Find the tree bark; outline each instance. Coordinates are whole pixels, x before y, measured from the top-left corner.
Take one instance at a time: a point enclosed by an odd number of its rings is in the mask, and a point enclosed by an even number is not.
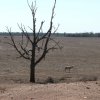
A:
[[[31,63],[30,68],[30,82],[35,83],[35,65],[32,61]]]

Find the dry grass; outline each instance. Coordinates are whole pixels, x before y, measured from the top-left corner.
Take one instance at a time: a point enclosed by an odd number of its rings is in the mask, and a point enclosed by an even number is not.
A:
[[[84,75],[90,77],[97,77],[98,81],[100,78],[100,42],[100,38],[72,38],[66,37],[68,38],[61,37],[63,38],[56,38],[61,44],[64,48],[63,47],[62,51],[59,50],[52,52],[49,53],[47,58],[40,63],[36,68],[36,75],[37,81],[44,81],[49,77],[51,77],[57,81],[61,80],[61,82],[67,82],[72,81],[70,82],[79,81],[80,79],[84,80]],[[9,41],[9,37],[5,38],[2,35],[0,38],[1,43],[0,41],[0,83],[12,83],[10,82],[19,83],[25,83],[29,82],[29,63],[27,60],[19,59],[16,58],[18,55],[13,48],[7,44],[3,43]],[[76,66],[71,70],[71,73],[67,73],[64,71],[64,67],[66,67],[66,65],[72,65]],[[16,41],[20,41],[20,37],[16,37]],[[94,78],[93,79],[94,81]]]
[[[7,44],[3,43],[9,41],[9,37],[4,38],[2,35],[0,38],[0,100],[51,100],[83,100],[87,99],[88,100],[99,100],[100,98],[100,39],[98,38],[55,38],[59,41],[61,41],[61,44],[65,47],[61,50],[63,51],[58,50],[54,52],[51,52],[46,59],[41,62],[36,68],[36,79],[38,83],[46,83],[44,84],[28,84],[29,80],[29,68],[30,63],[26,60],[16,58],[18,55],[12,47]],[[72,65],[76,66],[71,70],[71,73],[65,72],[64,67],[65,69],[66,65]],[[53,84],[45,84],[47,83],[57,83],[60,82],[64,82],[66,83]],[[16,41],[20,41],[20,37],[16,37]],[[70,82],[74,82],[75,83],[66,84]],[[81,82],[75,82],[77,81],[83,81]],[[87,81],[91,81],[91,82],[87,82]],[[96,81],[97,82],[92,82],[94,81]]]

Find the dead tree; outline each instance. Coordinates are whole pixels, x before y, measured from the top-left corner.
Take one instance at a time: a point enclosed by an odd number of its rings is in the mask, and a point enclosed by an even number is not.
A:
[[[53,24],[54,12],[56,4],[56,0],[55,0],[52,10],[51,18],[49,28],[45,34],[44,32],[43,34],[42,29],[44,22],[44,21],[41,22],[38,32],[36,32],[36,10],[37,12],[36,1],[33,6],[33,1],[31,7],[28,1],[27,2],[29,7],[32,13],[33,22],[31,23],[33,23],[33,27],[31,29],[29,26],[29,28],[32,32],[32,34],[29,34],[26,29],[24,25],[19,25],[18,23],[18,26],[22,32],[21,33],[21,41],[18,42],[20,43],[16,43],[15,38],[11,31],[11,29],[7,28],[8,33],[10,34],[11,40],[12,42],[8,44],[12,45],[19,54],[20,56],[21,57],[30,61],[30,82],[35,83],[35,69],[37,64],[41,62],[39,61],[43,61],[41,60],[46,57],[46,56],[49,52],[49,51],[60,48],[59,43],[60,42],[56,42],[55,39],[54,40],[51,36],[51,34],[56,32],[58,28],[58,26],[52,33]],[[54,45],[51,45],[51,43],[52,41],[53,42],[52,44]],[[31,44],[31,48],[30,46]]]

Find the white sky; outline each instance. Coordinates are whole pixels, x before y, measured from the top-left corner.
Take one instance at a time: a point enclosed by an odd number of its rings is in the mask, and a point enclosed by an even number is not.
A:
[[[54,26],[57,26],[59,23],[60,25],[58,32],[94,32],[100,32],[100,0],[57,0],[56,8],[55,11],[56,15],[54,19]],[[17,23],[21,24],[21,23],[25,25],[26,27],[28,26],[32,27],[32,19],[31,12],[27,4],[27,0],[0,0],[0,32],[2,32],[6,31],[6,27],[5,26],[11,27],[12,29],[12,31],[20,31],[17,25]],[[55,0],[36,0],[37,2],[37,7],[38,7],[36,16],[37,18],[37,29],[38,29],[40,24],[42,20],[45,20],[45,22],[43,30],[46,31],[48,27],[49,22],[52,8],[54,1]],[[32,0],[29,0],[29,1],[31,5]],[[27,29],[29,30],[28,27]],[[34,0],[33,1],[34,3]]]

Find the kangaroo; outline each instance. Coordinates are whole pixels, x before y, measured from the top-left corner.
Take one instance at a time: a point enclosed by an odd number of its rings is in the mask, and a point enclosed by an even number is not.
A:
[[[68,69],[69,74],[71,72],[69,71],[73,68],[75,67],[73,66],[66,66],[65,69],[65,73]]]

